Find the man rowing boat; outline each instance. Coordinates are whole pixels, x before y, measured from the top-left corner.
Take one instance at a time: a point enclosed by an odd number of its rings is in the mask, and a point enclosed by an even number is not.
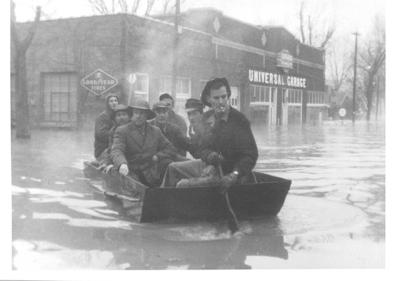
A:
[[[214,118],[215,122],[211,130],[210,136],[200,149],[200,154],[202,161],[197,160],[178,163],[170,163],[162,185],[166,186],[191,187],[198,186],[199,180],[194,180],[204,177],[204,168],[211,165],[217,168],[221,167],[222,173],[221,178],[218,182],[221,187],[221,191],[225,192],[228,188],[237,183],[243,183],[252,180],[252,170],[256,163],[258,156],[258,152],[254,137],[250,127],[250,123],[244,115],[230,106],[229,101],[231,93],[228,81],[224,78],[217,78],[207,82],[201,97],[202,101],[205,105],[209,106],[213,109],[206,113],[208,118]],[[216,184],[215,176],[210,178],[203,184]],[[210,176],[216,173],[210,171]]]
[[[212,129],[211,139],[201,153],[201,158],[208,164],[217,166],[221,165],[223,176],[222,174],[221,184],[222,192],[238,182],[242,183],[251,181],[252,177],[252,170],[256,163],[258,156],[258,151],[254,137],[248,120],[242,113],[230,106],[229,99],[231,95],[231,90],[228,82],[226,78],[217,78],[212,80],[208,81],[201,95],[201,99],[204,104],[212,108],[212,113],[215,118],[215,124]]]

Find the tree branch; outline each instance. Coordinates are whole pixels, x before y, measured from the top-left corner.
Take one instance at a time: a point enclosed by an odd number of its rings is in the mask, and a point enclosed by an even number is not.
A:
[[[139,5],[141,1],[142,0],[134,0],[132,5],[131,12],[132,14],[136,14],[139,7]]]
[[[333,26],[329,28],[325,35],[325,37],[320,46],[320,48],[325,48],[325,47],[329,41],[332,37],[335,31],[335,26],[334,28]]]
[[[145,13],[145,16],[148,16],[150,13],[152,9],[155,2],[155,0],[147,0],[147,5]]]
[[[128,5],[126,0],[118,0],[119,5],[122,13],[128,13]]]
[[[105,4],[104,0],[88,0],[91,5],[92,9],[93,9],[103,15],[108,14],[110,14],[110,10],[108,9],[106,4]]]

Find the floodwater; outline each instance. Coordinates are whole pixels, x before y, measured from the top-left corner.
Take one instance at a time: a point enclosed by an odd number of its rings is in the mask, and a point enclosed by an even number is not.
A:
[[[385,240],[385,135],[383,124],[369,124],[358,122],[354,128],[351,123],[327,122],[321,127],[295,127],[276,129],[254,128],[260,155],[256,170],[293,180],[292,186],[283,208],[276,218],[259,218],[254,220],[240,221],[240,227],[245,235],[231,236],[224,222],[181,224],[160,223],[140,224],[121,215],[115,205],[104,200],[102,195],[94,193],[82,173],[83,161],[92,159],[92,132],[60,131],[33,131],[31,140],[12,140],[12,164],[13,270],[80,269],[237,269],[292,268],[384,268]]]

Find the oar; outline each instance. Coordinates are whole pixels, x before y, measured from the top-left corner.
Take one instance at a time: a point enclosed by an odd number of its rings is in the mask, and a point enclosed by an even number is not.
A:
[[[230,202],[229,195],[227,191],[226,191],[222,193],[228,212],[227,214],[228,216],[228,226],[232,234],[236,233],[239,229],[238,222],[236,215],[233,210]],[[218,172],[221,179],[222,179],[223,175],[222,169],[220,164],[218,164]]]

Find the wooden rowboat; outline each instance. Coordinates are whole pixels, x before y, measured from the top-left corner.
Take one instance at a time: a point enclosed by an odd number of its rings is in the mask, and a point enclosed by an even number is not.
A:
[[[171,219],[188,220],[217,220],[226,218],[226,210],[224,200],[216,187],[203,187],[182,189],[172,188],[150,188],[128,176],[123,176],[114,170],[107,174],[100,171],[93,165],[89,162],[84,162],[84,173],[86,177],[99,180],[102,185],[90,185],[98,191],[109,197],[115,197],[127,203],[131,208],[135,208],[139,217],[139,222],[151,222]],[[269,215],[274,216],[278,214],[283,205],[291,184],[290,180],[285,179],[258,172],[254,172],[257,183],[238,185],[233,186],[229,190],[229,195],[232,207],[238,218],[246,218]]]

